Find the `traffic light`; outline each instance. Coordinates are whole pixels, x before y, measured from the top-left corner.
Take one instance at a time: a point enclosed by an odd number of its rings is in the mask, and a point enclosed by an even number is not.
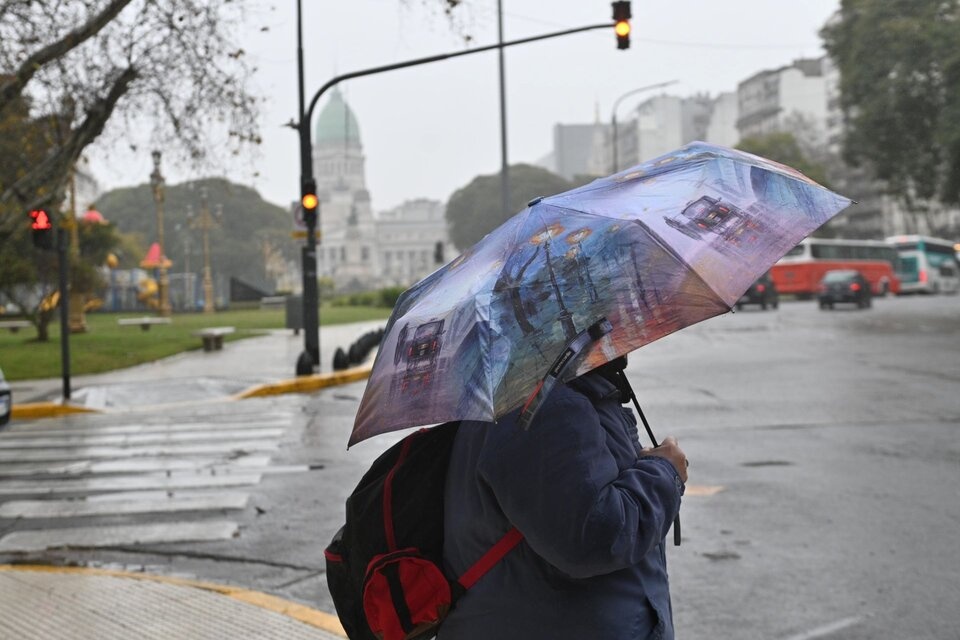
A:
[[[612,2],[614,24],[614,28],[617,39],[617,48],[621,50],[630,48],[630,38],[631,26],[629,21],[632,16],[631,11],[631,3],[627,0]]]
[[[309,179],[302,182],[301,204],[303,211],[304,222],[311,226],[315,225],[316,221],[317,209],[319,201],[316,191],[316,183],[314,179]]]
[[[52,250],[54,246],[53,238],[54,236],[54,229],[48,213],[42,209],[30,211],[32,236],[34,246],[43,250]]]

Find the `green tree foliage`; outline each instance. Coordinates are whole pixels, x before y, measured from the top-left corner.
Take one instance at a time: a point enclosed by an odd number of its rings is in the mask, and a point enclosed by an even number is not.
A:
[[[544,169],[530,165],[518,164],[509,168],[510,190],[510,207],[508,211],[501,211],[500,172],[490,175],[478,176],[466,186],[453,193],[447,203],[446,216],[450,229],[451,239],[457,249],[462,251],[478,241],[491,231],[524,208],[530,200],[536,197],[553,195],[570,189],[574,186],[563,178]]]
[[[272,256],[280,256],[285,260],[296,260],[298,244],[289,236],[292,228],[291,214],[282,208],[264,201],[255,190],[218,178],[210,178],[166,187],[164,206],[164,252],[173,263],[170,272],[175,273],[188,271],[201,274],[203,267],[202,231],[193,224],[201,209],[201,189],[206,189],[208,205],[212,213],[222,206],[222,217],[218,227],[209,231],[211,264],[214,276],[233,276],[266,291],[273,291],[273,282],[267,271],[267,260]],[[97,203],[97,209],[123,232],[141,239],[144,247],[155,241],[157,234],[156,207],[150,185],[144,185],[114,190],[102,196]],[[121,256],[124,266],[135,267],[145,255],[141,253],[133,256],[126,254]]]
[[[880,178],[909,205],[914,194],[922,198],[938,197],[949,202],[960,202],[960,0],[842,0],[839,12],[821,31],[827,51],[839,68],[841,75],[841,100],[847,123],[845,154],[850,162],[869,164]]]
[[[776,132],[768,134],[746,137],[737,144],[738,149],[787,165],[801,172],[808,177],[825,186],[827,181],[825,168],[820,164],[810,159],[792,133],[784,132]]]

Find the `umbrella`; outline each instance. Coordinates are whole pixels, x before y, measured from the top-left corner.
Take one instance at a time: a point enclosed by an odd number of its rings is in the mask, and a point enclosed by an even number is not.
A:
[[[399,299],[388,322],[356,418],[349,445],[380,433],[460,419],[491,421],[529,402],[550,377],[568,380],[686,326],[729,311],[746,289],[794,245],[851,203],[787,166],[735,150],[696,141],[674,152],[562,194],[537,199],[462,254],[406,291]],[[582,351],[576,359],[564,360],[572,344]]]

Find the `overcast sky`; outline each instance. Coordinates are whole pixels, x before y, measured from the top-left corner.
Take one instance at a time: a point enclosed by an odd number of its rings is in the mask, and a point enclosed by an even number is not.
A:
[[[738,82],[761,70],[789,64],[795,58],[822,55],[818,30],[839,5],[839,0],[648,0],[633,2],[632,45],[628,51],[617,51],[612,29],[582,33],[506,49],[508,161],[533,163],[551,150],[554,123],[609,122],[614,100],[634,88],[678,79],[666,92],[682,96],[735,90]],[[442,200],[480,174],[497,173],[500,165],[500,128],[497,55],[494,51],[342,82],[340,86],[359,122],[366,163],[367,184],[376,212],[420,196]],[[324,83],[338,74],[466,48],[459,30],[450,24],[435,0],[351,0],[347,2],[303,0],[305,69],[307,100]],[[266,200],[283,205],[299,198],[299,160],[296,133],[281,125],[297,116],[295,0],[282,0],[252,12],[241,40],[251,62],[258,67],[255,88],[268,98],[263,108],[263,141],[258,156],[219,171],[234,181],[254,186]],[[503,0],[505,40],[610,21],[610,2],[603,0]],[[151,169],[150,154],[98,147],[91,149],[91,167],[104,189],[146,182]],[[471,6],[459,16],[476,47],[497,42],[496,0],[468,0]],[[201,177],[166,163],[163,168],[169,184]],[[641,94],[624,100],[617,112],[621,118],[647,96]],[[327,99],[325,95],[314,115],[318,115]]]

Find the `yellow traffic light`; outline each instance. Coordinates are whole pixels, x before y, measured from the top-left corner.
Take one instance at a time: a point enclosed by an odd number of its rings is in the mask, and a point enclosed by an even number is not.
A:
[[[629,0],[619,0],[612,3],[614,25],[614,29],[617,40],[617,48],[621,50],[630,48],[630,38],[631,26],[629,21],[632,16],[631,6]]]
[[[307,193],[302,196],[302,205],[305,210],[310,211],[314,210],[318,205],[318,199],[315,193]]]

